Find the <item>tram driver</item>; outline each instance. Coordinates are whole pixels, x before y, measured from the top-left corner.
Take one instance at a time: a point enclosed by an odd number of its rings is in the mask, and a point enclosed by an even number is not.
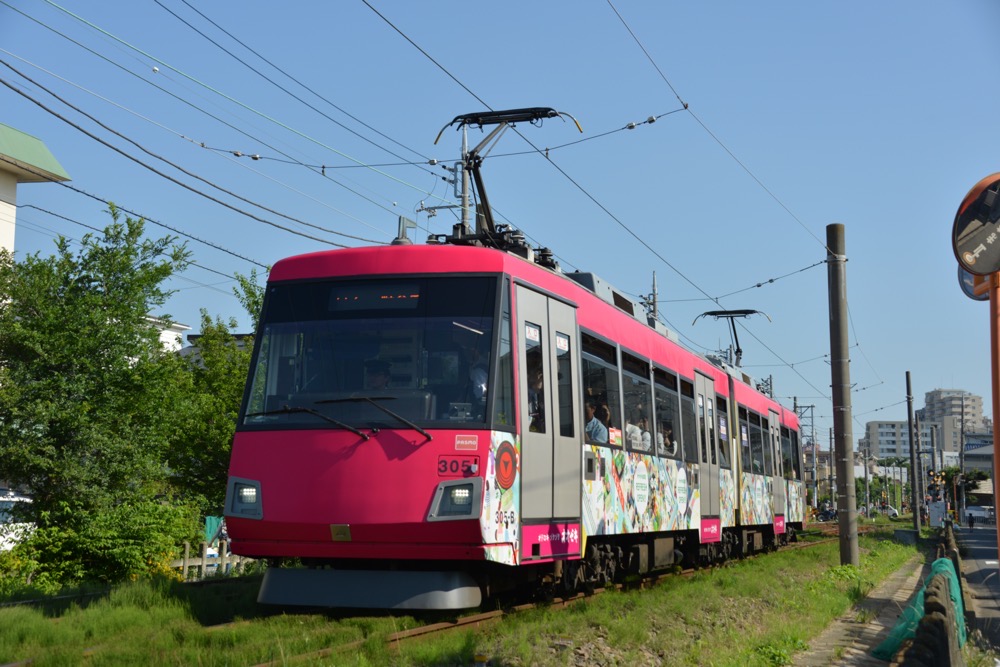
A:
[[[391,365],[389,361],[379,358],[374,358],[366,361],[364,365],[366,373],[366,388],[378,390],[388,388],[390,380],[390,369]]]

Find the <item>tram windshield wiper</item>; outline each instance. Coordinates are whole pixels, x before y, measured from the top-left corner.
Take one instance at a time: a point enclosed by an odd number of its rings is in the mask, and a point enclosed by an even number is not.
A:
[[[388,415],[416,431],[425,437],[427,442],[432,440],[431,434],[407,419],[378,403],[375,398],[367,397],[347,397],[349,398],[329,399],[316,401],[316,404],[323,404],[353,402],[366,402]],[[378,397],[378,400],[390,400],[394,397]]]
[[[348,430],[361,437],[366,441],[371,437],[369,435],[350,425],[330,417],[314,409],[300,406],[293,406],[285,405],[280,408],[272,410],[250,413],[246,414],[245,417],[269,416],[280,414],[286,414],[307,413],[318,417],[341,428]]]

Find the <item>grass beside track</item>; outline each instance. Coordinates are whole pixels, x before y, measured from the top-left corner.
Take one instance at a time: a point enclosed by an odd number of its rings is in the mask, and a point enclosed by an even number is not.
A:
[[[0,664],[30,660],[32,665],[253,665],[286,659],[323,648],[355,643],[354,649],[311,660],[309,664],[346,665],[473,665],[478,655],[487,657],[492,665],[787,665],[791,656],[882,579],[916,554],[915,549],[891,541],[891,532],[860,536],[861,567],[840,566],[837,541],[801,550],[787,551],[739,562],[687,578],[669,578],[651,590],[605,593],[560,610],[543,608],[514,615],[489,627],[437,636],[391,648],[384,640],[390,634],[438,619],[383,615],[344,617],[333,614],[276,614],[255,604],[258,580],[237,580],[212,586],[195,587],[165,580],[141,581],[114,588],[106,597],[50,607],[24,606],[0,608]]]

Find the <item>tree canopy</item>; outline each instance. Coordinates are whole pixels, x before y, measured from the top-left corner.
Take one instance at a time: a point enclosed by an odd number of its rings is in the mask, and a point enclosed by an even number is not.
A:
[[[75,249],[66,238],[57,238],[55,254],[46,258],[37,253],[17,262],[8,252],[0,257],[0,408],[0,478],[29,491],[34,502],[19,504],[20,519],[36,524],[33,535],[18,549],[18,563],[36,583],[72,583],[88,580],[117,580],[164,566],[180,542],[197,535],[199,513],[221,510],[229,448],[249,358],[249,349],[240,346],[232,335],[233,324],[203,313],[200,355],[197,364],[164,348],[159,333],[171,316],[160,312],[171,294],[164,283],[189,265],[189,251],[170,236],[153,241],[144,237],[144,221],[123,216],[111,205],[111,224],[100,234],[88,234]],[[260,292],[250,278],[239,277],[241,304],[259,307]]]

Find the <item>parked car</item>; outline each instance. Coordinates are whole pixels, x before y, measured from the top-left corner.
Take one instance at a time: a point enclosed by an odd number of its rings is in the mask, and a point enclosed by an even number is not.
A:
[[[891,505],[885,505],[884,510],[885,514],[889,517],[895,518],[899,517],[899,511]]]

